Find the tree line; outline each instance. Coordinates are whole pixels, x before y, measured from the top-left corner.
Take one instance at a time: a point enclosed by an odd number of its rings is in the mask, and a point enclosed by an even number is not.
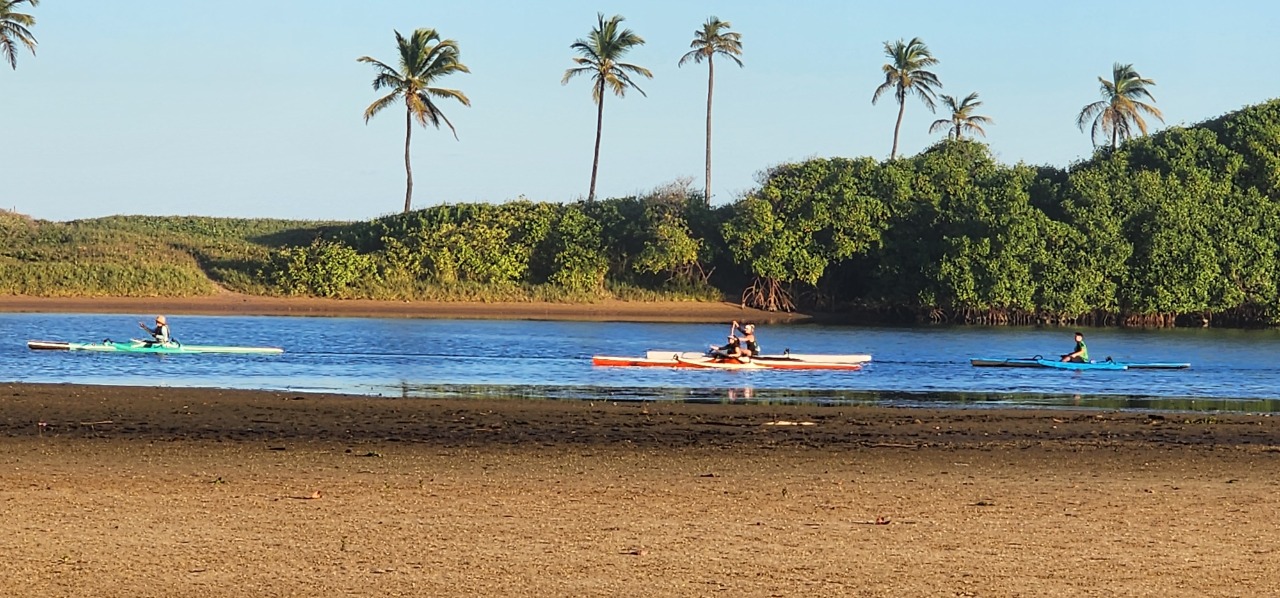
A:
[[[268,273],[286,289],[323,294],[325,289],[298,283],[302,271],[319,280],[338,263],[356,271],[347,280],[403,280],[491,285],[554,285],[592,296],[605,296],[608,284],[622,282],[646,288],[710,289],[750,306],[776,310],[804,309],[839,313],[863,321],[925,321],[1000,324],[1275,325],[1280,316],[1280,101],[1271,101],[1191,127],[1177,127],[1100,150],[1091,160],[1065,168],[999,164],[981,141],[948,138],[914,156],[882,161],[871,158],[823,158],[774,166],[763,173],[759,188],[732,204],[711,207],[688,180],[639,196],[560,204],[525,201],[437,206],[339,229],[308,247],[296,247]]]

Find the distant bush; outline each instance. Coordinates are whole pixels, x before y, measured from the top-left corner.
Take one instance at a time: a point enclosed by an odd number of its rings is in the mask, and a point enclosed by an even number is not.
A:
[[[282,249],[263,274],[278,288],[288,295],[311,295],[323,297],[347,297],[351,288],[361,282],[365,286],[376,286],[371,279],[377,276],[373,258],[338,242],[317,240],[309,246]]]

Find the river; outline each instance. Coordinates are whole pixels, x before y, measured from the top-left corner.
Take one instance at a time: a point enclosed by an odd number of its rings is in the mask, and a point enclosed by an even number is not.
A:
[[[1071,330],[992,327],[877,328],[800,324],[763,326],[756,332],[764,351],[772,353],[871,353],[875,360],[861,371],[744,371],[593,367],[592,354],[639,355],[650,349],[695,350],[723,341],[727,327],[697,324],[284,317],[170,316],[174,337],[190,344],[281,346],[283,355],[145,355],[27,350],[26,340],[96,341],[140,336],[135,317],[97,314],[0,314],[0,381],[19,382],[264,389],[298,392],[335,392],[380,397],[484,396],[549,399],[731,401],[952,406],[1090,407],[1094,408],[1271,412],[1280,410],[1279,332],[1272,330],[1165,329],[1161,330],[1084,329],[1092,356],[1127,361],[1192,362],[1192,369],[1069,372],[1037,369],[971,367],[968,358],[1056,355],[1072,349]]]

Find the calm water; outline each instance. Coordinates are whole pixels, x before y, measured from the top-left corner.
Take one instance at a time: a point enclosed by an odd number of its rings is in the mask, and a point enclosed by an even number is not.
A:
[[[1280,334],[1275,331],[1175,330],[1086,330],[1092,357],[1130,361],[1184,361],[1193,363],[1192,370],[1096,372],[970,367],[969,357],[1024,357],[1065,353],[1072,347],[1071,330],[988,328],[868,328],[807,325],[767,325],[756,332],[766,352],[871,353],[876,361],[862,371],[741,371],[592,367],[591,354],[640,355],[648,349],[695,350],[723,341],[726,325],[267,317],[171,317],[174,336],[190,344],[268,345],[285,347],[286,354],[273,356],[104,354],[28,351],[26,340],[122,340],[141,334],[134,317],[116,315],[0,314],[0,381],[327,391],[394,397],[495,396],[570,399],[732,401],[1062,406],[1280,412],[1280,371],[1274,361],[1280,353]]]

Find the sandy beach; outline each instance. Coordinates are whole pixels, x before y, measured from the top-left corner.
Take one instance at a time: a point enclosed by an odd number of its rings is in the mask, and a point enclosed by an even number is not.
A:
[[[0,383],[0,567],[0,595],[38,597],[91,596],[862,596],[1264,596],[1280,594],[1280,419],[1264,415],[1160,414],[1051,410],[931,409],[475,399],[394,399],[272,392]],[[233,297],[178,300],[0,298],[0,311],[601,319],[721,321],[761,316],[730,304],[440,305]]]
[[[27,596],[907,596],[1257,596],[1280,594],[1280,486],[1280,424],[1272,417],[1025,410],[960,410],[500,400],[409,400],[245,391],[6,384],[0,392],[0,595]]]

